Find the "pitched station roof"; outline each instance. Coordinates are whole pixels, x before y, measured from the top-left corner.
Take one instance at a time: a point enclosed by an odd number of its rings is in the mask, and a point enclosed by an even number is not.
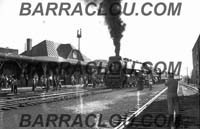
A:
[[[41,42],[33,47],[32,48],[31,50],[21,53],[21,55],[33,57],[44,59],[45,58],[50,58],[54,59],[58,58],[60,60],[77,60],[85,62],[89,62],[90,60],[89,58],[84,55],[78,50],[73,46],[71,44],[67,44],[57,43],[49,40],[45,40]],[[75,53],[75,58],[74,56]]]
[[[81,64],[87,64],[87,62],[91,61],[89,58],[84,55],[73,46],[71,44],[67,44],[57,43],[49,40],[45,40],[32,47],[32,49],[28,51],[25,51],[19,55],[16,55],[4,53],[0,53],[0,61],[3,60],[20,60],[30,62],[57,62],[59,63],[66,62],[74,64],[81,62]]]

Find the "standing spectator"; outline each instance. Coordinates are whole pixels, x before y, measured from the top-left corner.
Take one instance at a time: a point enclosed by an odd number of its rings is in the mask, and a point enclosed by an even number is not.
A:
[[[17,90],[18,86],[18,81],[16,77],[14,75],[13,77],[13,82],[12,80],[13,90],[14,94],[17,94],[18,88]]]
[[[36,83],[35,77],[33,77],[33,82],[32,87],[32,91],[35,91]]]
[[[41,81],[42,87],[46,88],[46,80],[44,75],[41,76]]]
[[[0,92],[3,85],[3,73],[0,77]]]
[[[52,82],[53,84],[53,90],[57,90],[57,83],[56,79],[57,81],[57,76],[55,75],[54,74]]]
[[[23,86],[24,82],[23,84],[25,77],[23,73],[22,74],[21,72],[19,81],[20,83],[20,87],[23,87],[24,85]]]
[[[28,81],[29,77],[28,79],[28,74],[25,74],[25,84],[27,88],[28,86]]]
[[[45,76],[44,79],[45,79],[46,91],[47,93],[48,91],[50,86],[49,82],[50,84],[49,79],[49,78]]]
[[[93,88],[95,88],[97,84],[97,78],[96,73],[92,73],[91,80],[92,80]]]
[[[52,72],[49,76],[49,87],[52,86],[53,82],[53,77]]]
[[[35,73],[33,79],[32,91],[35,91],[35,89],[37,85],[38,80],[38,76],[37,73]]]
[[[80,79],[79,83],[82,87],[83,85],[83,76],[81,74],[79,81]]]
[[[10,75],[9,74],[8,78],[7,82],[8,80],[8,86],[11,87],[11,93],[15,92],[14,91],[13,81],[13,77]]]
[[[54,89],[57,90],[58,90],[59,86],[60,88],[59,84],[60,78],[59,80],[59,75],[54,75],[54,79],[53,77],[54,81],[53,79],[54,83]]]
[[[88,85],[88,79],[87,75],[84,75],[83,79],[84,83],[84,87],[87,87]]]
[[[4,85],[6,89],[7,87],[6,82],[6,78],[4,74],[3,73],[1,77],[2,81],[1,79],[1,84],[2,88]]]
[[[144,86],[144,80],[143,73],[141,71],[138,76],[137,83],[137,90],[143,90]]]
[[[7,75],[4,75],[4,84],[7,89],[8,87],[8,79]]]
[[[62,86],[61,81],[61,79],[59,75],[58,75],[56,79],[57,85],[57,87],[60,91],[61,88],[61,84]]]
[[[73,73],[71,76],[71,80],[73,87],[75,84],[75,78]]]
[[[174,79],[174,74],[172,73],[168,73],[168,79],[165,84],[168,88],[167,93],[168,111],[169,116],[172,117],[172,126],[176,126],[175,125],[177,126],[180,114],[179,116],[179,101],[177,92],[178,86],[178,81]],[[176,118],[174,121],[173,117],[174,119],[174,111],[176,114]]]
[[[153,80],[153,75],[151,73],[149,76],[149,90],[151,91],[152,90]]]

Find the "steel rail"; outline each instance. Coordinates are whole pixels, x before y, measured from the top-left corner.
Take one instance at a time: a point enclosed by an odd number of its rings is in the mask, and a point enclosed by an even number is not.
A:
[[[121,129],[125,128],[126,125],[130,124],[131,118],[132,120],[135,116],[136,117],[149,106],[162,94],[165,92],[167,91],[165,90],[169,89],[167,87],[165,88],[157,94],[145,104],[140,108],[136,111],[134,112],[130,115],[123,120],[125,121],[123,121],[116,127],[113,129]]]
[[[1,101],[0,106],[0,110],[8,110],[14,108],[22,107],[30,105],[34,105],[43,103],[48,102],[54,102],[59,100],[63,100],[71,98],[76,98],[77,96],[77,94],[83,94],[83,96],[89,95],[92,94],[96,94],[104,92],[109,92],[113,90],[110,89],[103,89],[105,90],[97,91],[82,90],[74,92],[60,93],[51,94],[45,95],[41,95],[33,97],[21,98],[13,100],[7,100],[3,102],[4,101]]]

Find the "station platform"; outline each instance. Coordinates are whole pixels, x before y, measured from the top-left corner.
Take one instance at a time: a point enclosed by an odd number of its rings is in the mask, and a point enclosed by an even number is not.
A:
[[[172,124],[171,121],[173,118],[170,116],[168,114],[167,96],[166,91],[162,94],[149,106],[139,115],[133,119],[131,120],[130,124],[125,127],[125,129],[198,129],[200,128],[200,124],[199,113],[200,115],[199,109],[200,111],[199,91],[191,85],[183,84],[185,83],[180,83],[179,86],[178,92],[179,98],[179,102],[180,106],[179,108],[180,116],[177,118],[176,125]]]
[[[56,90],[51,87],[47,92],[45,88],[41,86],[37,86],[35,89],[35,91],[32,91],[32,87],[18,87],[18,92],[15,94],[11,92],[11,88],[4,88],[0,90],[0,100],[7,99],[17,98],[24,97],[37,96],[43,94],[49,94],[58,93],[67,92],[71,92],[79,90],[91,90],[100,89],[104,89],[106,88],[102,86],[93,88],[94,87],[88,86],[90,87],[83,87],[83,85],[62,85],[61,88]]]

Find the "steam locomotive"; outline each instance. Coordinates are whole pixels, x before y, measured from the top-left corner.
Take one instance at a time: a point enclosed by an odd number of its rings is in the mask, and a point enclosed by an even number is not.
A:
[[[120,88],[133,87],[142,88],[137,86],[148,86],[149,81],[150,77],[153,81],[153,83],[157,83],[155,82],[158,81],[159,77],[158,75],[154,74],[153,69],[149,69],[150,67],[145,63],[130,60],[126,58],[121,59],[123,58],[120,56],[111,56],[106,64],[104,68],[105,74],[98,74],[98,72],[96,72],[95,76],[96,74],[95,80],[102,80],[103,84],[108,88]]]
[[[112,56],[111,58],[110,56],[107,67],[107,72],[105,76],[104,82],[105,82],[106,87],[111,88],[123,88],[133,86],[137,85],[136,84],[136,71],[134,69],[130,68],[127,67],[127,61],[123,60],[122,59],[120,56]]]

